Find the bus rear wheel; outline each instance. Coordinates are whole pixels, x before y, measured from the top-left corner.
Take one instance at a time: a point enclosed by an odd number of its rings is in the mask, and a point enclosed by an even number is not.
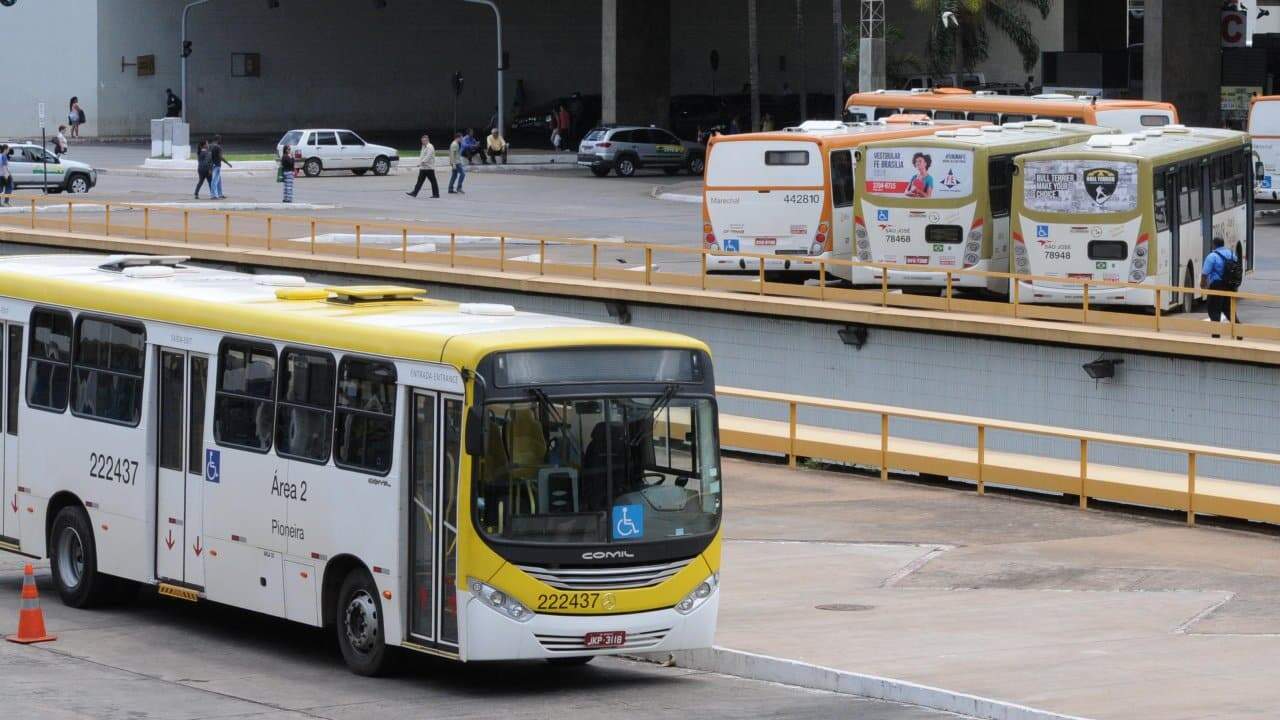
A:
[[[114,589],[111,579],[98,572],[96,557],[96,545],[90,521],[84,510],[78,506],[68,506],[59,511],[52,524],[49,540],[49,553],[54,584],[63,603],[72,608],[87,608],[102,604],[109,599]]]
[[[367,571],[362,568],[355,568],[349,572],[344,580],[337,598],[336,615],[336,629],[338,642],[346,664],[354,673],[364,676],[382,676],[392,669],[391,648],[386,647],[381,604],[376,585]]]

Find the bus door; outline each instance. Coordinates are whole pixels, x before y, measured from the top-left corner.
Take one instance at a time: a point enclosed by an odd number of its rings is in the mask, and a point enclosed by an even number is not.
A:
[[[458,485],[463,401],[461,397],[416,389],[412,391],[410,428],[409,537],[409,634],[415,642],[455,651],[459,645],[456,591],[458,536]]]
[[[1179,240],[1179,227],[1180,223],[1178,210],[1179,200],[1178,172],[1176,167],[1167,167],[1155,172],[1155,182],[1159,184],[1162,192],[1154,193],[1157,206],[1155,210],[1157,221],[1157,231],[1167,229],[1169,236],[1168,250],[1170,266],[1167,283],[1174,286],[1182,286],[1182,272],[1183,262]],[[1180,298],[1174,298],[1172,302],[1179,302]]]
[[[158,393],[157,427],[156,578],[196,587],[204,587],[202,524],[205,463],[203,444],[209,357],[181,350],[161,347],[158,351]]]
[[[1200,230],[1203,243],[1203,251],[1199,257],[1204,258],[1213,250],[1212,242],[1214,234],[1213,225],[1214,208],[1213,203],[1213,181],[1210,161],[1206,158],[1201,158],[1193,162],[1190,173],[1199,175],[1199,186],[1201,190],[1199,194],[1201,226]]]
[[[24,331],[23,325],[0,323],[3,336],[0,340],[3,351],[0,355],[0,382],[5,400],[4,410],[0,415],[0,421],[3,425],[3,441],[0,445],[0,470],[3,474],[0,486],[0,538],[16,538],[20,537],[17,494],[18,476],[18,414]]]
[[[847,258],[853,256],[853,244],[854,162],[852,150],[844,149],[830,152],[831,195],[833,208],[831,235],[832,256]]]

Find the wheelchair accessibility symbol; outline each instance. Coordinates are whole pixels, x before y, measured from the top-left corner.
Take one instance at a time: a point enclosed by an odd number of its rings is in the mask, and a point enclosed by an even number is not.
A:
[[[621,539],[642,537],[644,533],[644,526],[643,507],[637,504],[614,506],[612,510],[612,539]]]
[[[220,483],[220,451],[213,449],[206,449],[205,476],[207,482]]]

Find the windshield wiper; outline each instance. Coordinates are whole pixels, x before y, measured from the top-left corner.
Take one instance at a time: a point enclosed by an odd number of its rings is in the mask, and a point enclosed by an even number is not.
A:
[[[585,456],[585,452],[575,440],[572,434],[568,432],[569,426],[564,417],[542,388],[530,388],[528,391],[551,416],[553,421],[561,428],[561,436],[567,439],[570,444],[570,449],[576,451],[579,457]]]

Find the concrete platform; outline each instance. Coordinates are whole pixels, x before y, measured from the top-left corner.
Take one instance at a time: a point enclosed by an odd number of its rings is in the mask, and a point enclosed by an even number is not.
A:
[[[979,496],[953,489],[729,460],[723,603],[717,645],[849,672],[877,675],[1015,703],[1057,713],[1094,718],[1269,718],[1275,716],[1274,668],[1280,665],[1280,557],[1275,536],[1232,529],[1183,526],[1177,516],[1146,518],[1009,495]]]

